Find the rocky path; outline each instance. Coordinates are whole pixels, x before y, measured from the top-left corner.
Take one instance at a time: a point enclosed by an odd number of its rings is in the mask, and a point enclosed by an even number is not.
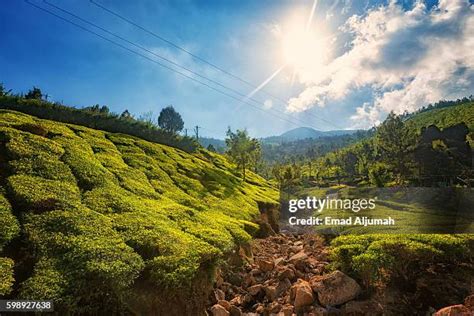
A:
[[[239,256],[246,262],[237,269],[233,268],[223,269],[217,278],[214,290],[210,298],[208,314],[215,316],[236,316],[277,315],[281,316],[302,315],[363,315],[370,311],[375,316],[380,308],[366,301],[353,301],[361,292],[360,286],[351,278],[339,271],[328,272],[326,267],[328,263],[328,252],[323,239],[319,236],[306,234],[302,235],[279,234],[265,239],[256,240],[253,244],[251,251],[241,249]]]
[[[416,312],[407,314],[406,305],[403,313],[383,306],[387,303],[373,295],[369,297],[356,281],[340,271],[331,271],[328,266],[328,249],[324,239],[320,236],[306,233],[298,235],[286,233],[255,240],[250,249],[242,249],[229,259],[229,263],[218,272],[214,288],[209,298],[207,313],[213,316],[245,316],[270,315],[281,316],[364,315],[422,315]],[[424,315],[445,316],[474,316],[474,295],[470,295],[463,304],[443,308],[438,311],[433,310],[422,314]],[[400,297],[391,303],[397,306],[404,303]]]

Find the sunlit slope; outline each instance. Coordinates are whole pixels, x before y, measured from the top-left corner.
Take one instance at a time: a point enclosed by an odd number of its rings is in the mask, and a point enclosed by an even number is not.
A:
[[[201,267],[210,265],[237,244],[247,241],[259,227],[251,221],[259,215],[257,202],[277,203],[278,192],[261,178],[250,173],[246,183],[242,183],[235,170],[222,156],[204,151],[192,155],[170,147],[145,141],[131,136],[108,133],[79,126],[43,120],[17,112],[0,110],[0,222],[2,226],[0,235],[0,265],[0,295],[11,292],[17,297],[50,299],[75,311],[91,311],[90,302],[116,303],[120,301],[137,278],[161,287],[170,287],[184,284],[193,278]],[[12,257],[22,273],[16,273],[14,283],[12,277],[12,260],[6,257]]]
[[[474,102],[467,102],[465,103],[448,107],[436,109],[436,108],[431,110],[416,114],[409,119],[409,123],[410,122],[414,123],[417,128],[420,129],[423,127],[427,127],[433,124],[440,128],[444,128],[464,122],[468,127],[470,131],[474,131]]]

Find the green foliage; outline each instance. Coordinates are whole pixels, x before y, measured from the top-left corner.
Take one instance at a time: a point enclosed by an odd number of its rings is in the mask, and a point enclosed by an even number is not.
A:
[[[434,124],[440,128],[444,128],[463,122],[468,126],[469,130],[474,131],[474,103],[472,99],[469,100],[463,100],[448,107],[437,107],[431,108],[409,117],[407,121],[415,125],[415,126],[419,131],[423,127],[427,127]]]
[[[147,121],[127,116],[126,117],[110,112],[106,106],[94,106],[81,109],[63,105],[59,103],[53,103],[42,99],[37,92],[32,93],[30,98],[23,97],[19,95],[11,95],[7,93],[0,94],[0,109],[14,110],[36,116],[44,119],[48,119],[66,123],[75,124],[103,130],[114,133],[122,133],[136,136],[149,141],[175,147],[190,152],[196,151],[199,145],[195,139],[190,137],[182,137],[168,132]]]
[[[172,107],[174,106],[169,106],[164,108],[163,108],[160,113],[158,119],[158,125],[165,131],[172,134],[175,134],[180,131],[184,128],[184,122],[181,117],[181,115]]]
[[[239,244],[247,243],[259,227],[251,222],[260,215],[257,202],[277,204],[278,192],[262,178],[247,171],[247,181],[243,182],[235,175],[234,166],[221,155],[202,150],[192,154],[167,146],[149,142],[127,135],[110,133],[78,126],[43,120],[16,112],[0,110],[0,145],[5,146],[7,154],[0,157],[7,170],[0,173],[0,183],[5,182],[8,201],[0,194],[0,219],[8,229],[0,232],[0,242],[7,243],[18,234],[18,220],[22,225],[22,241],[32,249],[31,256],[35,263],[33,273],[20,284],[14,284],[15,293],[24,298],[54,299],[58,311],[92,314],[106,310],[112,314],[127,310],[127,301],[133,293],[135,282],[142,282],[159,289],[184,287],[205,269],[214,267],[217,261]]]
[[[36,87],[33,87],[32,89],[28,91],[29,92],[25,95],[25,99],[34,99],[41,100],[43,97],[43,95],[40,89]]]
[[[399,234],[390,235],[374,234],[370,235],[347,235],[338,237],[332,241],[331,256],[333,268],[339,269],[362,280],[366,286],[374,286],[378,284],[387,284],[395,279],[414,280],[422,272],[427,270],[430,266],[438,264],[447,264],[470,263],[474,258],[474,235],[470,234],[460,235],[446,235],[438,234],[434,235],[424,234],[403,235]]]
[[[68,183],[56,180],[49,180],[35,176],[21,175],[15,175],[8,178],[8,186],[12,194],[14,201],[25,210],[44,211],[64,208],[66,209],[75,207],[80,204],[81,200],[80,193],[76,186]]]
[[[386,185],[393,177],[390,170],[389,166],[381,162],[376,162],[370,166],[368,170],[369,179],[370,183],[378,187],[382,187]]]
[[[14,261],[9,258],[0,257],[0,296],[2,296],[10,293],[11,290],[14,283],[13,271]]]
[[[6,198],[2,195],[2,191],[0,186],[0,228],[1,226],[0,233],[0,252],[4,246],[11,240],[18,235],[19,231],[19,226],[18,222],[16,218],[12,213],[11,205]]]
[[[246,130],[238,130],[234,133],[229,128],[227,132],[226,144],[227,146],[227,153],[231,158],[242,170],[243,182],[246,178],[246,170],[252,166],[256,166],[261,157],[261,146],[258,140],[254,138],[250,138]]]

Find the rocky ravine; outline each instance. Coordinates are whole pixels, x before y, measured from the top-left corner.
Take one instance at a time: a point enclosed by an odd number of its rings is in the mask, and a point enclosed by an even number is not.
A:
[[[302,235],[286,235],[280,234],[263,239],[255,240],[251,250],[246,252],[254,254],[237,272],[223,270],[216,282],[214,291],[211,295],[208,313],[213,316],[266,315],[276,315],[289,316],[297,314],[316,315],[359,314],[365,311],[375,314],[382,309],[371,301],[353,301],[362,291],[356,281],[339,271],[324,274],[327,263],[327,249],[324,244],[324,240],[319,236],[306,234]],[[241,248],[240,256],[247,256]]]
[[[240,249],[239,254],[229,260],[229,267],[224,267],[218,273],[213,291],[209,298],[207,313],[213,316],[241,316],[274,315],[281,316],[304,315],[312,316],[327,315],[385,315],[384,307],[375,299],[368,297],[355,280],[339,271],[328,271],[328,250],[322,237],[310,234],[295,235],[291,234],[279,234],[262,239],[255,240],[251,249]],[[474,296],[470,296],[464,306],[460,305],[448,307],[435,313],[436,316],[447,315],[474,315]]]

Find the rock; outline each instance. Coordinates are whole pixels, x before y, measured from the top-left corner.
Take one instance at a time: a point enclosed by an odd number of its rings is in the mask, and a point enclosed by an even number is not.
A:
[[[262,270],[264,272],[268,272],[273,270],[274,266],[274,261],[269,259],[259,258],[258,260],[257,258],[257,263],[261,271]]]
[[[214,292],[214,294],[216,301],[223,300],[225,299],[225,294],[222,290],[218,289],[215,289]]]
[[[291,269],[287,267],[286,267],[278,273],[278,278],[281,280],[287,279],[292,280],[295,278],[295,272]]]
[[[468,308],[463,305],[460,304],[458,305],[449,306],[437,311],[433,316],[472,316],[472,314],[469,310]]]
[[[254,285],[248,288],[247,291],[253,296],[255,296],[259,294],[263,287],[261,284],[257,284],[255,285]]]
[[[213,316],[229,316],[230,314],[224,307],[218,304],[216,304],[211,308],[211,312]]]
[[[279,313],[282,308],[282,305],[275,301],[268,306],[268,312],[271,314],[275,314]]]
[[[244,300],[242,295],[237,295],[228,302],[232,305],[239,306],[243,304]]]
[[[279,314],[281,314],[281,316],[291,316],[293,315],[293,311],[294,309],[292,305],[287,305],[283,306]]]
[[[383,307],[379,304],[373,301],[366,300],[364,301],[350,301],[345,304],[341,309],[344,315],[383,315]]]
[[[224,300],[219,300],[217,304],[221,305],[222,306],[228,311],[230,310],[231,306],[231,305],[228,301]]]
[[[230,315],[231,316],[241,316],[242,314],[242,313],[241,309],[233,305],[232,305],[229,311]]]
[[[274,260],[274,265],[276,266],[283,265],[285,261],[286,260],[282,257],[280,257]]]
[[[470,310],[470,311],[474,311],[474,294],[471,295],[467,297],[466,298],[464,302],[464,306]]]
[[[298,312],[302,307],[311,305],[313,303],[314,299],[313,292],[309,283],[306,281],[299,279],[297,283],[293,285],[290,292],[290,296],[293,301],[294,298],[293,304],[295,308]]]
[[[277,291],[275,286],[265,286],[264,289],[266,297],[271,301],[274,301],[277,297]]]
[[[288,278],[283,280],[279,281],[277,288],[276,286],[277,297],[278,297],[282,294],[286,292],[287,290],[291,288],[291,283]]]
[[[260,304],[256,307],[255,311],[259,314],[263,314],[263,313],[265,309],[263,305],[261,304]]]
[[[291,253],[296,254],[294,253],[298,253],[303,250],[303,247],[301,246],[292,246],[288,248],[288,252]]]
[[[290,257],[289,262],[290,262],[295,265],[300,262],[307,259],[308,257],[308,255],[302,251],[301,251]]]
[[[331,306],[340,305],[349,301],[357,297],[361,290],[361,289],[357,282],[340,271],[335,271],[331,273],[321,276],[316,276],[311,279],[310,282],[312,290],[316,293],[321,304],[325,306]]]
[[[246,274],[244,277],[242,285],[245,287],[248,287],[253,285],[257,282],[256,281],[254,276],[250,274]]]

